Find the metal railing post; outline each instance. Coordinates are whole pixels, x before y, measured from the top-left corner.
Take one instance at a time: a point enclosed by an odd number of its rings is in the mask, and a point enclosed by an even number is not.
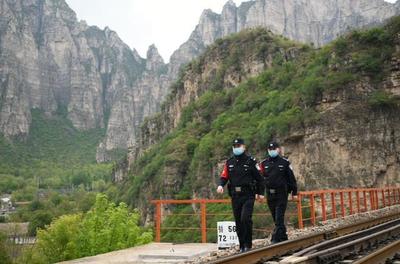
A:
[[[341,211],[342,217],[346,216],[345,215],[344,199],[344,195],[343,191],[340,191],[340,195]]]
[[[353,210],[352,197],[352,191],[350,191],[348,192],[349,206],[349,214],[351,215],[353,214]]]
[[[160,242],[161,240],[161,201],[157,201],[156,204],[155,221],[156,229],[156,233],[155,240],[156,242]]]
[[[326,209],[326,204],[325,197],[324,193],[319,194],[321,195],[321,199],[322,213],[322,217],[323,221],[326,221],[327,220]]]
[[[315,225],[316,221],[315,214],[315,205],[314,194],[313,192],[310,196],[311,210],[311,221],[312,225]]]
[[[385,202],[386,199],[384,190],[382,189],[381,193],[382,195],[382,199],[383,207],[386,207],[386,200]]]
[[[336,200],[335,193],[333,192],[331,192],[331,198],[332,208],[332,212],[333,218],[336,218],[337,217],[336,212],[336,202],[335,198]]]
[[[357,205],[357,212],[360,213],[360,192],[358,189],[356,193]]]
[[[207,233],[206,216],[206,204],[205,200],[201,200],[201,204],[200,202],[201,208],[201,229],[202,239],[202,243],[207,243]]]
[[[367,197],[365,189],[363,192],[363,198],[364,210],[365,212],[368,211],[367,202]]]
[[[302,195],[300,194],[298,194],[297,208],[298,214],[298,224],[300,229],[303,229],[304,226],[303,225],[302,208],[302,202],[301,204]]]
[[[370,199],[370,206],[371,210],[374,210],[374,194],[372,193],[375,193],[371,190],[369,191]]]

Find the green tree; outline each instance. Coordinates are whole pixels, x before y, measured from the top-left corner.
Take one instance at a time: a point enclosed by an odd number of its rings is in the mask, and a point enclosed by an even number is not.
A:
[[[2,233],[0,233],[0,263],[5,264],[11,264],[12,262],[10,257],[7,252],[6,243],[7,236]]]
[[[55,221],[46,229],[42,230],[38,230],[37,235],[37,244],[38,254],[44,258],[46,263],[53,263],[65,260],[75,259],[78,255],[76,243],[81,221],[82,221],[82,215],[78,214],[74,215],[66,215],[61,217]]]
[[[96,198],[96,202],[89,212],[82,214],[66,215],[59,218],[54,221],[45,229],[40,229],[36,232],[38,241],[34,250],[26,252],[21,262],[26,263],[51,263],[104,253],[111,251],[148,243],[152,240],[152,234],[139,226],[139,214],[136,212],[129,212],[127,205],[122,203],[117,206],[113,203],[109,202],[107,196],[98,194]]]
[[[152,239],[152,234],[149,232],[145,232],[138,226],[139,216],[137,212],[131,213],[129,211],[126,204],[122,203],[118,206],[108,201],[107,196],[98,194],[96,198],[96,202],[94,206],[86,215],[81,227],[77,244],[80,252],[81,256],[86,256],[98,254],[142,244],[149,243]]]
[[[40,210],[35,212],[29,224],[28,229],[29,234],[33,236],[36,236],[38,227],[39,228],[44,228],[45,226],[50,224],[53,218],[53,216],[50,212],[42,210]]]

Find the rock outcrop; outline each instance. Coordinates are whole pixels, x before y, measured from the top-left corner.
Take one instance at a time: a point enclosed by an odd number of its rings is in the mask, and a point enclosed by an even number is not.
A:
[[[135,50],[131,50],[118,36],[115,32],[107,28],[102,30],[96,27],[89,27],[83,22],[78,22],[75,14],[64,1],[44,0],[15,0],[11,1],[0,0],[0,132],[9,139],[16,136],[25,137],[29,132],[31,109],[39,109],[50,115],[64,113],[76,128],[82,130],[107,128],[107,134],[99,149],[99,160],[107,159],[107,155],[101,155],[102,151],[129,147],[135,140],[135,130],[146,115],[156,112],[166,93],[164,83],[165,64],[154,46],[150,46],[147,59],[142,59]]]
[[[220,38],[247,28],[261,27],[268,28],[273,32],[301,42],[308,42],[318,46],[325,44],[351,28],[358,28],[380,23],[387,18],[399,13],[400,3],[391,4],[381,0],[278,0],[258,0],[242,3],[238,8],[231,0],[226,3],[221,14],[216,14],[209,10],[204,11],[198,24],[188,40],[172,55],[169,64],[165,64],[154,46],[150,47],[146,58],[141,58],[136,51],[124,44],[115,32],[107,28],[103,30],[77,21],[76,15],[63,0],[0,0],[0,133],[8,138],[18,137],[23,138],[28,135],[31,121],[31,109],[40,109],[50,116],[56,114],[65,114],[75,127],[80,130],[99,129],[106,129],[106,135],[97,148],[97,160],[101,162],[111,159],[113,151],[132,147],[138,144],[139,127],[144,118],[158,112],[169,90],[170,84],[178,78],[179,68],[201,54],[208,46]],[[172,119],[175,126],[180,114],[180,107],[176,107]],[[241,81],[233,80],[230,85]],[[196,93],[189,95],[196,98]]]
[[[329,188],[366,187],[385,186],[400,183],[400,178],[398,172],[400,168],[400,117],[398,108],[368,107],[362,101],[376,89],[370,83],[362,82],[347,90],[334,95],[326,93],[318,108],[321,119],[314,125],[292,131],[291,136],[281,139],[285,144],[285,153],[292,163],[301,186],[305,189]],[[387,83],[379,88],[391,95],[400,98],[400,86],[396,85],[387,79]],[[395,75],[399,76],[400,71],[396,70]]]
[[[199,55],[209,45],[217,39],[248,28],[262,27],[270,30],[275,33],[300,42],[312,43],[316,48],[328,43],[352,29],[356,29],[380,24],[389,18],[400,13],[400,2],[393,4],[380,0],[328,0],[324,1],[316,0],[256,0],[242,3],[238,8],[233,1],[229,0],[224,6],[221,14],[217,14],[208,9],[204,11],[198,24],[188,40],[171,56],[169,72],[171,77],[177,77],[179,67]]]
[[[260,159],[265,158],[265,141],[275,139],[284,145],[284,154],[292,163],[301,190],[332,188],[365,187],[399,184],[400,151],[400,17],[396,17],[386,26],[367,31],[356,32],[323,49],[315,49],[287,41],[261,29],[245,31],[217,41],[201,56],[187,65],[175,84],[161,112],[146,121],[142,127],[140,147],[131,152],[114,176],[116,181],[123,181],[123,197],[147,213],[149,200],[197,197],[216,198],[215,188],[225,160],[230,154],[229,145],[233,137],[240,136],[246,138],[251,154]]]

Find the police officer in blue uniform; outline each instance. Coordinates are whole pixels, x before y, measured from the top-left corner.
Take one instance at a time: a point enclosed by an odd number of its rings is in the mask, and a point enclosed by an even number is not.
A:
[[[288,240],[284,221],[284,217],[288,201],[288,193],[292,194],[293,199],[297,199],[297,184],[290,162],[286,159],[280,156],[280,148],[278,142],[270,142],[267,147],[269,157],[260,163],[261,174],[265,177],[267,203],[274,221],[275,225],[271,240],[272,243],[277,243],[283,241]]]
[[[240,252],[246,252],[252,248],[252,228],[253,224],[252,219],[253,210],[255,199],[263,199],[264,189],[264,185],[263,178],[260,173],[257,161],[252,157],[246,154],[246,147],[243,139],[238,138],[233,141],[232,148],[233,156],[225,162],[224,168],[221,174],[220,181],[217,191],[219,193],[223,193],[225,185],[228,183],[228,192],[231,197],[232,207],[236,225],[236,231],[238,236],[240,247]]]

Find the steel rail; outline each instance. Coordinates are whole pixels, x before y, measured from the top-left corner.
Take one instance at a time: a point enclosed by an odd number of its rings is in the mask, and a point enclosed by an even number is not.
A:
[[[394,241],[396,242],[391,243],[384,247],[368,255],[354,262],[353,264],[382,264],[386,263],[387,259],[392,259],[396,254],[400,253],[400,240]]]
[[[341,236],[365,229],[391,220],[398,219],[400,215],[397,213],[378,218],[366,220],[361,222],[337,228],[336,229],[324,232],[320,232],[303,237],[255,249],[244,253],[232,255],[208,262],[214,264],[240,264],[244,263],[249,264],[257,264],[260,260],[265,261],[296,251],[308,247],[326,240]]]
[[[295,257],[299,257],[316,252],[342,245],[346,243],[351,242],[357,239],[366,237],[367,235],[371,235],[376,233],[380,231],[387,230],[387,229],[400,224],[400,219],[396,219],[391,221],[380,224],[367,229],[355,232],[342,236],[329,240],[325,241],[307,248],[296,253],[291,256]]]
[[[391,227],[386,230],[382,230],[376,233],[368,235],[350,242],[345,243],[341,245],[332,247],[312,254],[298,257],[294,256],[289,257],[281,261],[280,263],[289,264],[317,264],[325,263],[323,264],[336,263],[344,259],[344,258],[362,251],[372,245],[377,245],[381,240],[385,240],[395,235],[399,236],[400,232],[400,224],[395,226]]]

